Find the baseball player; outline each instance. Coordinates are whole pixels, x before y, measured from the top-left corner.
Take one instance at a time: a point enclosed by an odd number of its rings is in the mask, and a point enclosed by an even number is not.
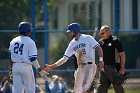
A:
[[[21,22],[19,25],[18,29],[20,34],[20,36],[15,37],[10,43],[9,52],[10,54],[9,59],[10,57],[10,62],[13,75],[13,81],[14,89],[14,93],[22,93],[24,88],[26,93],[35,93],[35,82],[34,75],[32,67],[32,65],[38,70],[41,75],[41,76],[45,77],[46,76],[44,72],[41,69],[39,64],[37,60],[37,50],[35,42],[30,38],[32,29],[31,24],[30,26],[29,22]]]
[[[95,50],[97,50],[99,57],[99,65],[100,69],[102,69],[104,65],[103,60],[103,55],[102,50],[100,46],[96,40],[91,36],[90,35],[80,34],[80,25],[77,23],[70,23],[72,24],[68,25],[67,31],[69,35],[69,36],[73,38],[69,45],[68,46],[64,54],[64,56],[55,63],[51,65],[46,65],[46,68],[43,70],[47,72],[61,65],[66,62],[69,58],[70,57],[74,54],[76,56],[77,60],[78,67],[76,71],[74,77],[75,75],[75,79],[74,92],[77,93],[87,93],[90,87],[96,72],[95,57]]]

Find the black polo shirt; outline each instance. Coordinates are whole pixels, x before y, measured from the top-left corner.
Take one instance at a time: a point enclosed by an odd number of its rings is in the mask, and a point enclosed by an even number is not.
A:
[[[119,53],[124,51],[123,50],[122,44],[119,39],[115,36],[109,35],[111,36],[107,39],[106,40],[102,38],[99,40],[99,43],[101,47],[103,50],[103,56],[104,64],[106,65],[110,65],[114,66],[115,62],[115,48]]]

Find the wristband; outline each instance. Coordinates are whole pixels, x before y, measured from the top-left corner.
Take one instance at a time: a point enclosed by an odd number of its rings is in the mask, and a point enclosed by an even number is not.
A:
[[[103,57],[99,57],[99,61],[103,61]]]

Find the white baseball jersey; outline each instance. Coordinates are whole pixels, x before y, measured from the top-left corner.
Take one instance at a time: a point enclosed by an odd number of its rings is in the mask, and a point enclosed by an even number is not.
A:
[[[15,38],[10,42],[10,46],[9,49],[11,53],[11,60],[14,62],[26,62],[30,64],[31,64],[30,59],[28,58],[37,57],[37,49],[35,43],[30,37],[26,36],[19,36]]]
[[[82,48],[84,52],[85,58],[85,63],[88,62],[95,62],[95,49],[98,45],[99,47],[99,44],[93,37],[89,35],[81,34],[80,38],[79,38],[77,42],[74,38],[72,41],[71,41],[68,47],[65,52],[64,56],[70,57],[70,56],[74,54],[77,58],[78,60],[79,58],[78,57],[78,53],[76,51],[80,48]]]

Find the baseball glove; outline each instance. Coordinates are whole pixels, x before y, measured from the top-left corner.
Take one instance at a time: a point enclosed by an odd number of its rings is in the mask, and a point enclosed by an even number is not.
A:
[[[123,75],[115,74],[113,78],[113,79],[112,83],[116,85],[121,85],[125,84],[128,77],[129,72],[127,72]]]

